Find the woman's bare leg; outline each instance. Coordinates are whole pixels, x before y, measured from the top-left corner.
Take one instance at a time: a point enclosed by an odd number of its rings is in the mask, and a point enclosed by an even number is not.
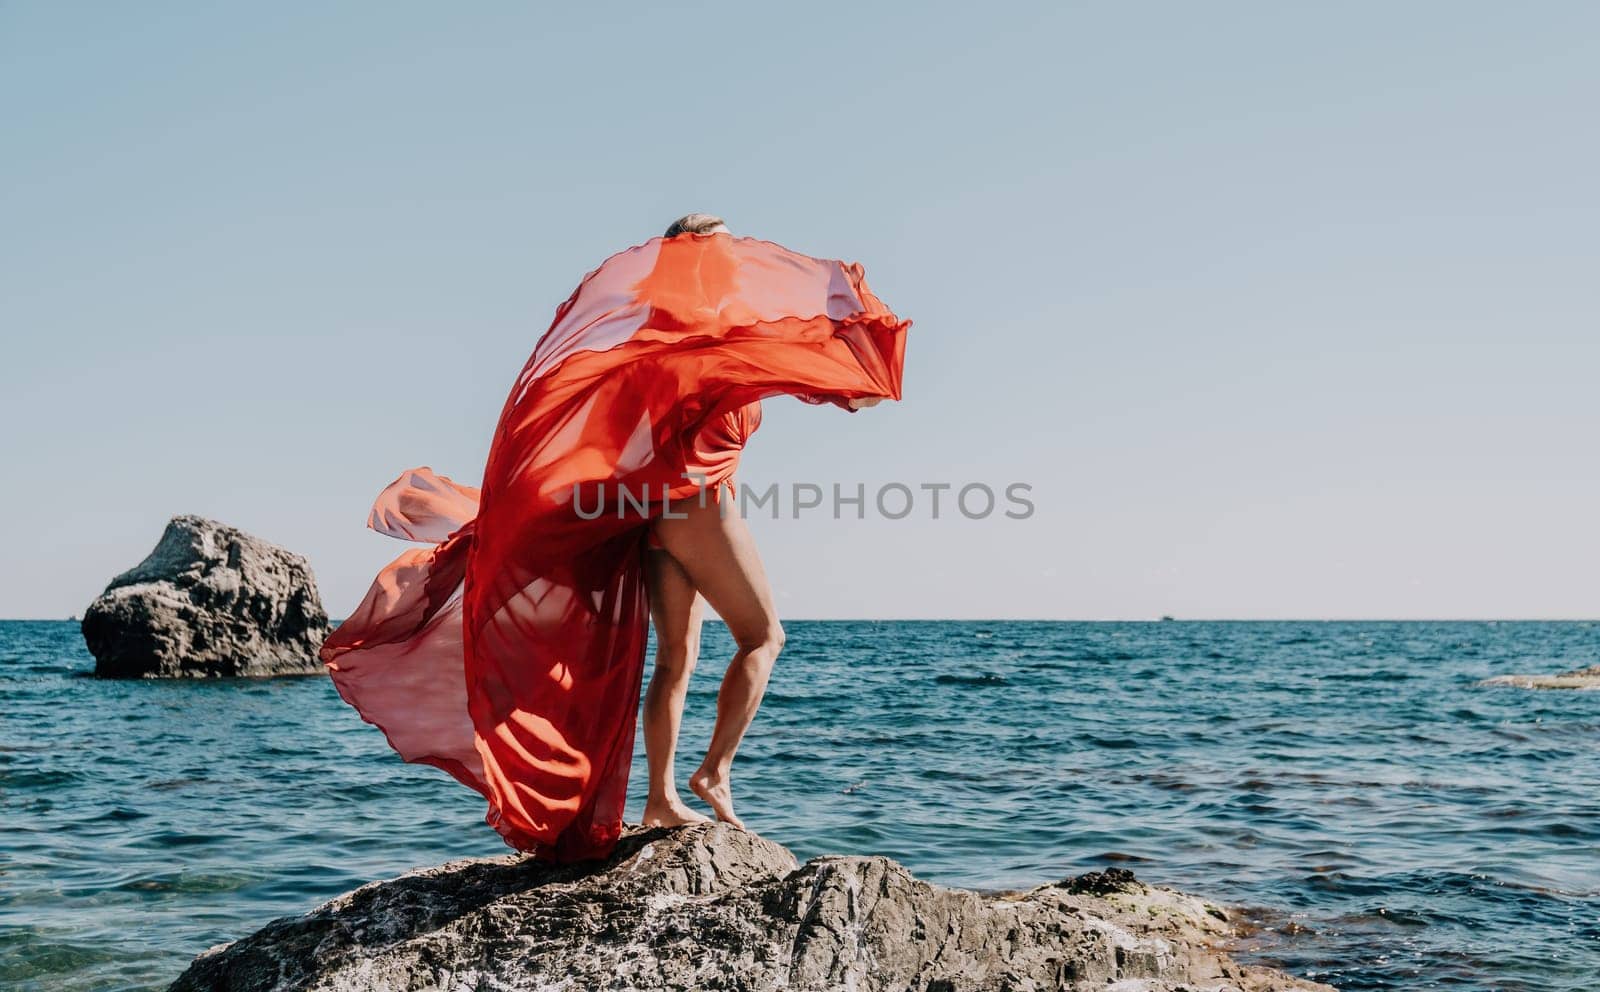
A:
[[[675,752],[688,685],[698,656],[703,605],[685,570],[666,552],[652,549],[645,552],[645,568],[648,596],[657,644],[653,674],[644,698],[643,721],[649,773],[649,792],[641,821],[647,826],[673,826],[703,821],[707,818],[685,806],[676,789],[673,767]]]
[[[669,553],[682,566],[694,586],[726,623],[738,648],[719,690],[716,726],[705,758],[690,780],[691,789],[714,808],[719,819],[743,827],[733,810],[730,773],[733,757],[760,704],[771,670],[785,639],[776,614],[773,597],[753,539],[741,517],[730,507],[725,514],[717,503],[702,504],[697,496],[672,505],[673,515],[656,520],[656,534]]]

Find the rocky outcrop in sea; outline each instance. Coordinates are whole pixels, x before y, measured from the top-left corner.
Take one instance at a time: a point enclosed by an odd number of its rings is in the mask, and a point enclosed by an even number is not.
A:
[[[1559,689],[1600,690],[1600,664],[1586,668],[1555,674],[1516,674],[1496,676],[1483,681],[1482,685],[1495,686],[1506,686],[1528,689]]]
[[[114,678],[256,676],[322,673],[317,651],[330,626],[306,559],[218,521],[186,515],[172,518],[155,549],[137,566],[113,579],[104,592],[87,608],[82,621],[83,636],[96,660],[95,675]]]
[[[458,861],[363,886],[302,916],[277,920],[247,938],[203,952],[173,985],[170,992],[290,992],[397,992],[405,990],[582,992],[586,990],[832,990],[922,992],[1090,990],[1109,992],[1271,992],[1330,988],[1235,962],[1220,947],[1234,935],[1226,911],[1190,896],[1142,884],[1126,871],[1095,873],[1022,892],[983,894],[928,885],[887,857],[821,857],[798,866],[790,851],[754,834],[716,823],[669,830],[631,828],[608,861],[555,866],[519,856]]]

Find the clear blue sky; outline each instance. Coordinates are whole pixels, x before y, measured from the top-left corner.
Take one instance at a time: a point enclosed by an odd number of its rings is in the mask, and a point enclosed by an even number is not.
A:
[[[67,617],[147,552],[172,513],[209,514],[311,556],[330,612],[343,616],[400,544],[362,529],[370,498],[404,468],[422,464],[476,482],[505,391],[556,307],[586,270],[689,210],[721,212],[734,228],[812,254],[863,261],[879,295],[914,320],[903,403],[857,414],[773,400],[741,472],[748,482],[1029,482],[1038,511],[1030,520],[754,520],[785,614],[792,617],[1551,617],[1600,615],[1600,6],[1586,3],[1074,4],[621,6],[439,3],[104,4],[0,3],[0,423],[5,431],[0,616]]]

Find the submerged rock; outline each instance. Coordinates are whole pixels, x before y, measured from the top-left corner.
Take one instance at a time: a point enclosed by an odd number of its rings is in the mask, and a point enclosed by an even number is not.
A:
[[[242,940],[205,951],[171,987],[171,992],[459,990],[827,990],[945,992],[961,990],[1104,990],[1108,992],[1256,992],[1330,989],[1265,969],[1238,965],[1216,946],[1233,936],[1225,912],[1190,896],[1144,885],[1122,870],[998,896],[941,888],[918,880],[895,861],[880,857],[822,857],[799,867],[789,851],[754,834],[716,823],[669,830],[632,828],[606,862],[552,866],[519,856],[458,861],[362,887],[299,917],[280,919]]]
[[[1529,689],[1581,689],[1600,690],[1600,664],[1586,668],[1553,675],[1503,675],[1484,680],[1481,684],[1488,686],[1508,686]]]
[[[139,565],[115,578],[85,612],[81,630],[96,661],[95,675],[106,677],[180,677],[259,676],[320,673],[323,669],[316,653],[329,628],[310,567],[304,558],[229,526],[197,516],[180,516],[172,518],[155,549]]]

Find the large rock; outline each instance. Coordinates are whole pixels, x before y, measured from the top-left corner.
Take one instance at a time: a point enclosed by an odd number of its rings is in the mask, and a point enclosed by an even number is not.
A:
[[[316,653],[329,628],[310,567],[304,558],[229,526],[197,516],[176,516],[170,521],[156,548],[136,567],[116,577],[84,613],[82,632],[96,663],[95,674],[107,677],[175,677],[266,676],[322,672]]]
[[[1098,873],[1020,893],[993,895],[941,888],[918,880],[896,862],[880,857],[823,857],[798,867],[786,848],[721,824],[665,830],[631,829],[607,862],[551,866],[518,856],[459,861],[364,886],[300,917],[277,920],[250,937],[201,953],[171,988],[171,992],[297,990],[354,992],[638,989],[661,990],[911,990],[927,992],[1071,989],[1116,992],[1332,990],[1265,969],[1239,966],[1216,947],[1233,935],[1224,911],[1190,896],[1143,885],[1125,871]]]

